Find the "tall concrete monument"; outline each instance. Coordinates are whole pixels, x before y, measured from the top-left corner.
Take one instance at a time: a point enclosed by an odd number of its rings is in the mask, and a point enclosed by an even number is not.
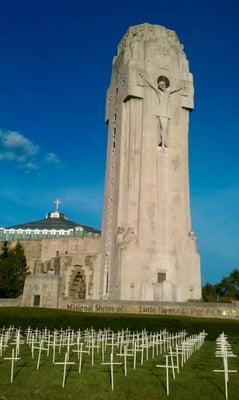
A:
[[[175,32],[157,25],[143,24],[130,28],[119,44],[117,54],[113,59],[112,80],[107,94],[106,119],[109,128],[105,196],[102,236],[102,276],[100,297],[106,299],[178,301],[201,298],[200,269],[200,260],[191,224],[189,194],[188,153],[188,135],[189,115],[193,107],[193,78],[183,48]]]

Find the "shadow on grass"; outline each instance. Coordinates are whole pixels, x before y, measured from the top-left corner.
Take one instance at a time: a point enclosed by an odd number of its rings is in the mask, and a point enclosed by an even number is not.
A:
[[[163,376],[163,370],[162,373],[159,373],[162,371],[160,371],[157,369],[153,369],[153,368],[152,366],[149,370],[150,375],[151,375],[157,378],[158,382],[159,381],[165,392],[165,393],[167,392],[166,381],[166,376],[164,376],[164,379]],[[166,375],[166,371],[165,373],[164,375]]]
[[[23,369],[27,367],[27,362],[23,362],[21,365],[19,364],[17,369],[14,375],[13,379],[17,379],[16,378],[20,373]]]
[[[218,392],[220,392],[223,396],[224,398],[225,394],[225,391],[223,390],[221,384],[220,386],[218,382],[216,382],[215,377],[202,375],[198,375],[196,378],[198,381],[199,379],[201,383],[203,380],[210,384],[215,388],[216,388]]]
[[[67,378],[68,380],[69,375],[72,370],[73,365],[70,365],[69,370],[68,368],[66,373],[65,380],[65,385],[67,382]]]
[[[111,383],[112,385],[111,378],[111,372],[110,365],[106,366],[107,365],[103,365],[103,368],[99,371],[102,373],[107,377],[107,380],[109,384],[110,390],[111,388]],[[114,386],[116,385],[114,384],[118,382],[116,381],[115,380],[115,376],[117,379],[117,374],[124,374],[124,370],[120,369],[122,368],[118,369],[114,368],[113,376]],[[118,365],[118,367],[121,367],[121,365]]]

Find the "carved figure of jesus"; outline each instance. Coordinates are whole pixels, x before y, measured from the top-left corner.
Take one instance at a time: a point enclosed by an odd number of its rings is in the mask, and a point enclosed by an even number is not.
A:
[[[167,77],[162,75],[158,77],[157,82],[157,87],[146,79],[141,75],[142,79],[146,82],[148,86],[152,88],[155,92],[157,96],[158,100],[156,115],[159,121],[159,136],[158,145],[164,148],[168,148],[168,128],[170,116],[170,101],[171,95],[180,91],[184,89],[184,87],[170,91],[170,82]]]

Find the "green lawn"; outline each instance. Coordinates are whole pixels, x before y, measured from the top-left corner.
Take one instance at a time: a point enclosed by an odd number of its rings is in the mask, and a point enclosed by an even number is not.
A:
[[[61,386],[63,367],[58,365],[53,366],[50,359],[44,353],[39,371],[36,370],[37,356],[32,361],[29,348],[24,345],[21,351],[21,359],[16,365],[14,382],[10,385],[10,362],[1,360],[0,365],[1,388],[0,399],[29,400],[47,400],[51,399],[64,400],[87,400],[91,399],[102,400],[110,399],[125,400],[147,399],[200,400],[219,400],[224,399],[224,392],[223,376],[213,373],[213,368],[221,368],[221,361],[214,358],[215,348],[214,342],[206,342],[198,352],[194,353],[174,381],[170,375],[170,396],[166,397],[165,384],[165,371],[155,367],[156,363],[163,360],[162,356],[145,361],[143,368],[138,362],[136,371],[128,362],[128,374],[126,378],[121,366],[117,367],[114,377],[115,390],[111,393],[109,369],[107,365],[102,367],[100,358],[96,357],[94,366],[92,368],[89,357],[84,359],[82,375],[78,374],[77,364],[70,368],[64,390]],[[229,399],[239,400],[239,385],[238,374],[231,374],[229,380]],[[233,368],[239,368],[239,359],[234,359],[228,364]],[[239,344],[233,344],[234,353],[239,355]],[[73,356],[70,360],[78,361]],[[5,354],[10,354],[10,348]],[[63,359],[63,353],[58,359]]]
[[[88,314],[58,310],[11,308],[0,308],[0,326],[13,324],[25,328],[29,326],[42,328],[46,326],[51,329],[70,326],[75,329],[79,328],[83,329],[92,327],[96,329],[110,327],[116,331],[127,327],[132,330],[140,330],[144,328],[150,331],[165,329],[175,332],[185,329],[189,333],[198,333],[204,329],[209,333],[208,340],[199,351],[194,353],[174,381],[170,374],[170,396],[166,397],[165,370],[156,368],[156,364],[164,362],[163,355],[145,361],[142,368],[138,361],[136,371],[133,370],[132,361],[128,361],[128,376],[124,377],[124,372],[122,366],[116,367],[114,376],[115,390],[111,392],[109,367],[101,365],[100,355],[96,356],[95,364],[92,368],[90,358],[84,357],[82,374],[78,375],[78,365],[71,366],[68,372],[65,388],[62,387],[63,366],[52,365],[51,357],[47,358],[45,351],[42,356],[42,361],[39,371],[36,370],[37,358],[37,352],[33,361],[30,352],[28,345],[22,345],[20,354],[21,360],[16,363],[14,383],[10,385],[10,361],[5,361],[0,357],[0,400],[12,399],[17,400],[77,400],[105,400],[109,399],[126,400],[162,400],[166,399],[181,400],[224,400],[224,379],[223,374],[214,374],[213,369],[222,369],[222,361],[215,358],[215,338],[224,330],[229,336],[229,341],[235,354],[239,356],[239,321],[214,319],[205,319],[165,316],[102,314]],[[239,373],[231,374],[229,380],[229,400],[239,400]],[[239,370],[239,357],[228,361],[230,368]],[[3,357],[9,357],[11,350],[11,346],[8,347]],[[62,361],[64,357],[63,351],[57,360]],[[77,361],[75,353],[69,359]]]

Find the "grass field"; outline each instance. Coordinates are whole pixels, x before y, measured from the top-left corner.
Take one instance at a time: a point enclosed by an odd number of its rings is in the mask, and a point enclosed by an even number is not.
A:
[[[185,328],[189,333],[198,332],[204,329],[209,332],[209,340],[205,342],[199,351],[194,353],[174,381],[170,373],[170,396],[166,397],[166,387],[165,370],[156,368],[156,364],[165,362],[163,355],[145,361],[142,367],[138,361],[136,371],[133,370],[132,361],[128,361],[128,374],[125,378],[122,366],[115,367],[114,382],[115,388],[114,392],[111,391],[109,366],[102,366],[100,355],[96,355],[94,364],[92,368],[90,357],[84,356],[82,374],[79,376],[77,358],[75,354],[71,354],[70,361],[77,361],[68,370],[65,388],[62,387],[63,366],[52,364],[52,356],[47,357],[45,351],[42,355],[40,369],[36,371],[37,359],[37,351],[34,360],[32,360],[29,347],[25,344],[21,346],[20,355],[21,359],[16,363],[14,373],[14,382],[10,384],[10,362],[0,358],[0,400],[68,400],[137,400],[171,399],[176,400],[224,400],[224,379],[223,374],[214,374],[213,369],[222,369],[222,361],[215,358],[215,339],[222,330],[228,333],[233,352],[239,357],[239,321],[215,320],[159,316],[115,315],[83,314],[53,310],[33,309],[7,309],[0,309],[0,326],[13,324],[24,328],[28,326],[43,328],[47,326],[51,328],[69,327],[85,329],[84,328],[93,326],[97,329],[111,326],[115,330],[123,328],[158,330],[165,328],[174,332]],[[229,375],[229,400],[239,400],[239,373]],[[239,358],[229,360],[229,368],[239,370]],[[10,345],[2,357],[8,357],[12,351]],[[56,361],[63,361],[65,353],[61,352]],[[107,353],[107,362],[111,354]]]
[[[79,375],[77,363],[68,370],[65,388],[61,388],[63,367],[59,365],[53,366],[51,360],[45,353],[42,357],[42,362],[39,370],[36,371],[37,357],[32,361],[29,349],[25,345],[21,351],[21,358],[16,365],[14,382],[10,385],[10,362],[0,360],[0,374],[1,380],[0,399],[29,400],[47,400],[52,399],[63,400],[92,400],[114,400],[158,399],[191,400],[219,400],[224,399],[224,391],[223,376],[213,373],[213,369],[222,367],[221,361],[214,358],[215,348],[214,342],[206,342],[199,351],[194,353],[174,381],[170,375],[170,396],[166,397],[165,378],[165,371],[154,367],[159,361],[163,361],[163,355],[145,362],[142,368],[138,362],[135,372],[132,365],[128,364],[128,377],[124,376],[123,368],[117,367],[114,376],[115,391],[111,392],[109,368],[100,364],[101,360],[96,357],[94,366],[92,367],[89,358],[85,358],[81,375]],[[239,383],[238,374],[231,374],[229,381],[229,400],[239,400]],[[229,365],[239,370],[239,360],[234,358]],[[233,344],[233,351],[239,355],[239,345]],[[57,360],[63,360],[62,354]]]

